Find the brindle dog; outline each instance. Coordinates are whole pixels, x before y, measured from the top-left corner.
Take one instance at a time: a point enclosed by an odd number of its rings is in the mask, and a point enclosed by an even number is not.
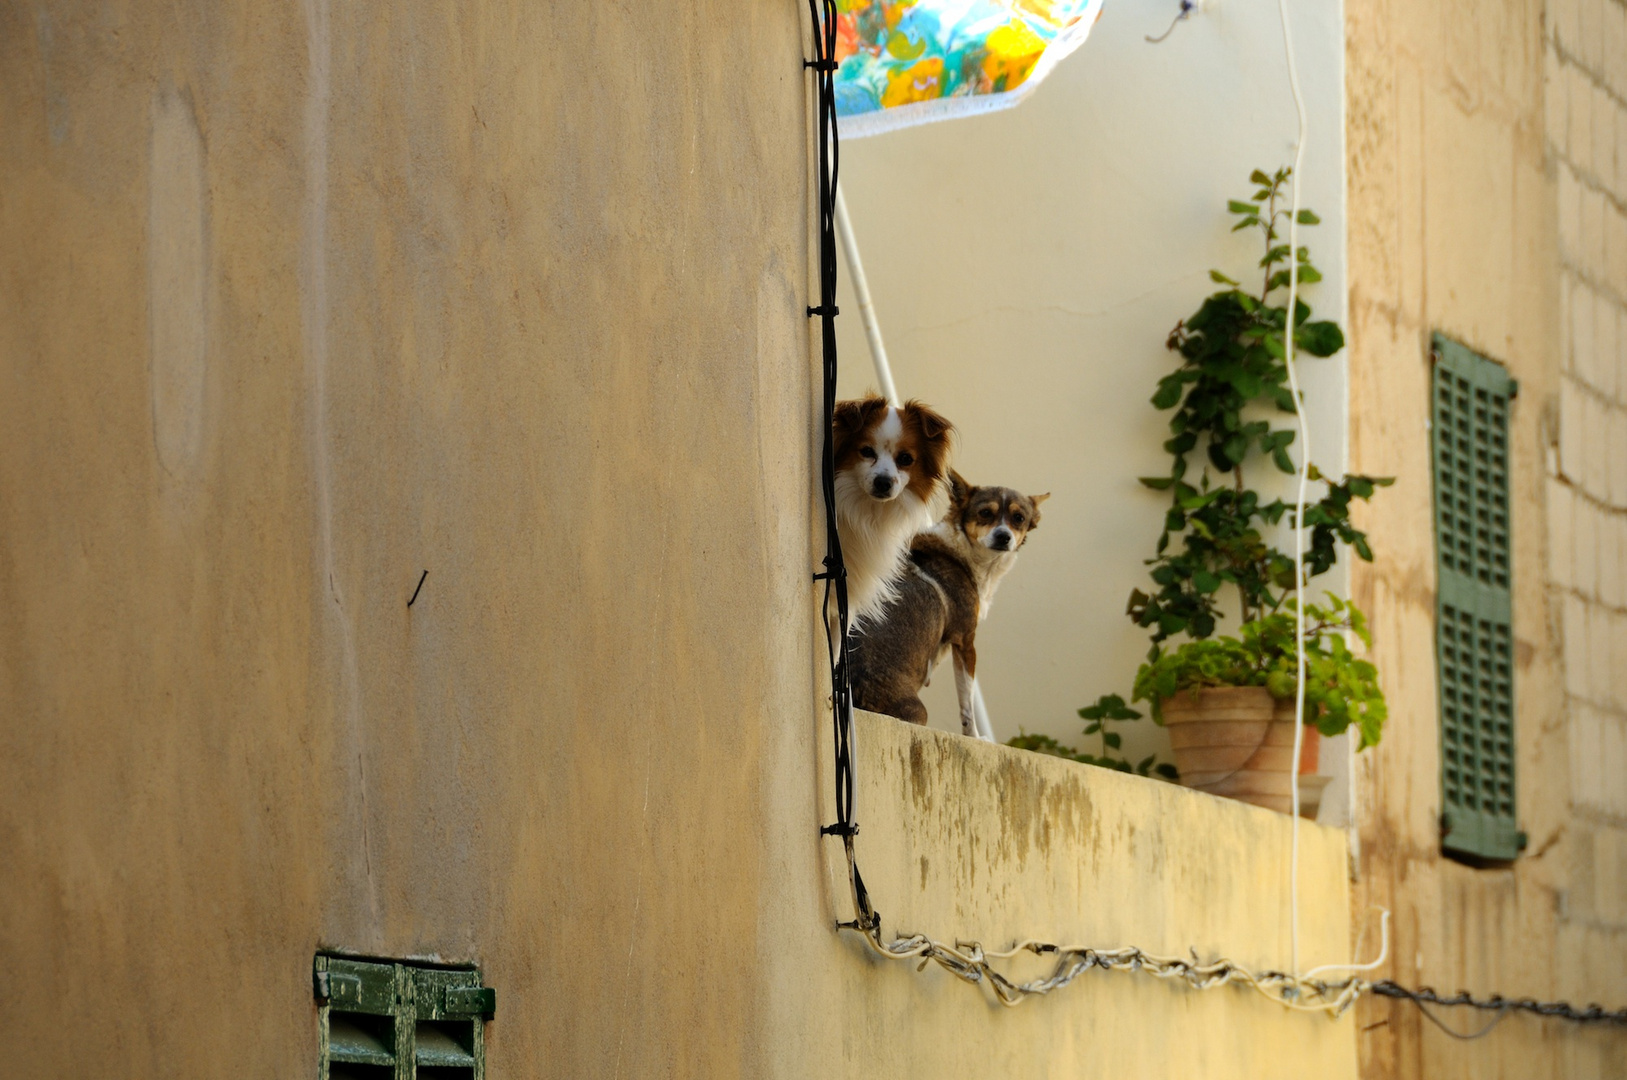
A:
[[[919,724],[927,723],[927,711],[918,694],[946,651],[952,653],[963,733],[974,735],[973,683],[976,672],[975,634],[980,620],[986,616],[997,584],[1015,562],[1016,554],[1040,519],[1039,506],[1049,495],[1028,496],[1005,487],[971,487],[958,473],[950,472],[951,507],[940,523],[913,538],[904,572],[896,584],[897,594],[878,619],[855,630],[850,637],[850,668],[856,706]]]

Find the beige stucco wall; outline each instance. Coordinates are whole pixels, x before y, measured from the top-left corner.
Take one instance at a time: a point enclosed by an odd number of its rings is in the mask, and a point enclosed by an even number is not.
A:
[[[998,738],[1039,731],[1080,746],[1082,726],[1074,711],[1105,693],[1128,694],[1149,640],[1123,613],[1131,589],[1148,587],[1146,560],[1153,553],[1169,500],[1138,485],[1137,476],[1167,474],[1167,418],[1148,403],[1159,378],[1176,366],[1164,343],[1171,329],[1215,289],[1211,267],[1252,283],[1261,248],[1256,235],[1231,233],[1226,200],[1249,197],[1251,170],[1291,164],[1296,123],[1276,4],[1227,0],[1184,22],[1159,46],[1144,40],[1167,29],[1176,5],[1109,3],[1087,42],[1014,110],[879,135],[843,144],[843,184],[900,393],[933,403],[960,427],[955,463],[972,482],[1051,492],[1042,521],[978,635],[979,673]],[[1342,30],[1337,0],[1294,4],[1292,25],[1309,124],[1302,199],[1324,222],[1301,233],[1326,278],[1303,293],[1321,317],[1342,319],[1344,292]],[[1346,404],[1343,355],[1303,362],[1314,461],[1332,474],[1343,468]],[[855,302],[844,286],[840,324],[845,394],[876,386]],[[1162,730],[1147,722],[1122,728],[1130,759],[1169,749]],[[956,729],[953,680],[939,679],[925,697],[935,727]],[[1250,483],[1292,498],[1284,478],[1267,465],[1250,467]],[[1344,566],[1317,580],[1317,588],[1343,589]],[[1325,754],[1330,767],[1345,764],[1342,744]],[[1327,801],[1343,804],[1342,779]]]
[[[1627,237],[1620,155],[1627,48],[1623,6],[1614,0],[1506,1],[1476,5],[1473,15],[1448,7],[1349,0],[1347,6],[1352,467],[1399,478],[1380,511],[1362,515],[1385,559],[1354,574],[1354,595],[1370,613],[1393,718],[1381,748],[1361,761],[1364,821],[1358,908],[1371,901],[1394,909],[1396,934],[1389,974],[1405,983],[1620,1005],[1627,1001],[1627,823],[1622,731],[1622,506],[1613,478],[1623,460],[1616,323],[1627,288]],[[1428,336],[1442,330],[1508,367],[1522,385],[1512,413],[1518,813],[1531,847],[1511,868],[1474,870],[1439,857],[1439,757],[1434,659],[1434,570],[1428,440]],[[1514,1016],[1481,1042],[1457,1043],[1434,1029],[1410,1007],[1375,1001],[1363,1005],[1362,1074],[1374,1077],[1612,1077],[1627,1071],[1621,1034]],[[1476,1017],[1450,1014],[1459,1031],[1474,1028]]]
[[[887,938],[919,932],[948,943],[972,940],[999,951],[1029,937],[1062,945],[1110,948],[1132,945],[1166,956],[1226,957],[1257,971],[1289,967],[1288,904],[1289,818],[1242,803],[861,713],[857,715],[859,859]],[[1355,1017],[1292,1012],[1238,985],[1199,992],[1140,973],[1091,971],[1050,995],[1008,1008],[938,968],[877,958],[851,933],[837,941],[846,1076],[1230,1077],[1355,1076]],[[1304,968],[1347,960],[1349,915],[1345,846],[1342,832],[1308,823],[1301,830],[1301,955]],[[850,913],[844,862],[833,857],[828,884],[844,917]],[[1053,964],[1028,956],[1000,968],[1027,979],[1050,973]]]
[[[309,1076],[318,1038],[308,972],[316,948],[479,963],[498,994],[489,1076],[762,1076],[981,1075],[978,1056],[1030,1075],[1253,1077],[1294,1055],[1317,1075],[1351,1076],[1354,1022],[1288,1015],[1242,989],[1198,994],[1136,976],[1098,976],[1011,1013],[939,973],[875,964],[831,924],[846,915],[831,821],[828,734],[812,584],[816,410],[808,332],[808,112],[798,6],[694,4],[655,20],[613,8],[550,9],[492,4],[349,8],[314,0],[302,5],[0,7],[0,527],[0,963],[0,1025],[9,1076]],[[860,853],[888,927],[994,939],[1028,933],[1283,964],[1286,820],[1210,797],[866,718],[860,721]],[[1348,919],[1342,839],[1305,829],[1306,959],[1342,960]]]
[[[768,730],[809,715],[814,696],[808,464],[815,421],[806,327],[807,152],[798,6],[707,3],[651,13],[603,5],[303,4],[0,4],[0,770],[0,959],[12,973],[0,1001],[7,1076],[314,1076],[316,1038],[309,969],[318,946],[479,961],[499,994],[490,1076],[764,1076],[780,1049],[764,1045],[758,912],[768,870],[759,807]]]

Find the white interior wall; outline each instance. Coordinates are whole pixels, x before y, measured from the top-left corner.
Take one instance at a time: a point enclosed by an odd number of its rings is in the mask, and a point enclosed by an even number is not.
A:
[[[841,180],[901,393],[931,402],[960,428],[956,465],[971,482],[1051,492],[1042,523],[1002,590],[978,641],[980,676],[999,739],[1027,729],[1083,746],[1076,709],[1106,692],[1128,693],[1148,637],[1123,614],[1130,589],[1147,584],[1143,560],[1153,552],[1167,498],[1138,486],[1136,476],[1166,473],[1167,418],[1147,400],[1175,357],[1163,347],[1168,331],[1212,290],[1211,266],[1248,281],[1261,250],[1254,234],[1231,234],[1225,200],[1249,196],[1249,171],[1291,163],[1295,125],[1277,4],[1268,0],[1218,0],[1155,47],[1143,39],[1166,28],[1176,3],[1122,0],[1109,4],[1091,39],[1019,108],[843,143]],[[1310,127],[1301,198],[1324,222],[1301,233],[1326,279],[1304,290],[1318,317],[1345,319],[1341,5],[1339,0],[1296,0],[1290,13]],[[1326,471],[1342,472],[1345,458],[1346,372],[1344,355],[1303,361],[1314,460]],[[844,398],[875,387],[868,351],[844,267],[839,324]],[[945,676],[924,695],[935,727],[957,729],[952,680]],[[1128,756],[1168,750],[1162,730],[1146,722],[1123,726]],[[1343,816],[1343,777],[1333,784],[1324,821]],[[1324,747],[1324,771],[1344,773],[1345,747]],[[1344,574],[1338,569],[1317,581],[1343,592]],[[1263,489],[1278,481],[1256,467],[1249,480]]]

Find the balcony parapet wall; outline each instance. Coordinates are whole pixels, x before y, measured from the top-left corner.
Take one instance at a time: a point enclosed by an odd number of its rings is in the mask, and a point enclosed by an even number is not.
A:
[[[1229,958],[1254,970],[1288,968],[1290,821],[1285,815],[1159,782],[904,724],[889,717],[860,713],[856,718],[858,857],[888,938],[920,931],[944,942],[975,939],[993,951],[1027,938],[1104,948],[1135,946],[1157,954]],[[1071,1071],[1065,1063],[1097,1061],[1104,1076],[1355,1077],[1354,1018],[1292,1012],[1237,985],[1201,992],[1141,974],[1092,972],[1052,995],[1009,1009],[937,968],[873,959],[856,938],[846,935],[855,961],[847,975],[854,1023],[883,1032],[902,1075],[962,1075],[971,1054],[981,1075],[1013,1075],[1047,1062],[1052,1075],[1096,1075]],[[1300,833],[1301,965],[1348,962],[1351,928],[1344,833],[1303,821]],[[829,876],[837,911],[847,911],[845,868],[832,858]],[[1010,972],[1028,978],[1050,969],[1038,957],[1013,960]],[[875,1062],[873,1043],[858,1060]]]

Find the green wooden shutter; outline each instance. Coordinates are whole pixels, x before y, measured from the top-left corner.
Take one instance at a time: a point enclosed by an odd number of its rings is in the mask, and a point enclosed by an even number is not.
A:
[[[495,991],[482,985],[479,971],[361,960],[318,954],[314,961],[315,992],[319,1005],[320,1080],[417,1080],[420,1076],[453,1080],[483,1080],[485,1074],[483,1021],[491,1019],[495,1009]]]
[[[1520,850],[1516,811],[1508,418],[1509,404],[1518,388],[1504,368],[1437,334],[1434,340],[1433,417],[1434,498],[1438,576],[1437,605],[1437,651],[1442,767],[1443,849],[1485,860],[1512,860]]]

